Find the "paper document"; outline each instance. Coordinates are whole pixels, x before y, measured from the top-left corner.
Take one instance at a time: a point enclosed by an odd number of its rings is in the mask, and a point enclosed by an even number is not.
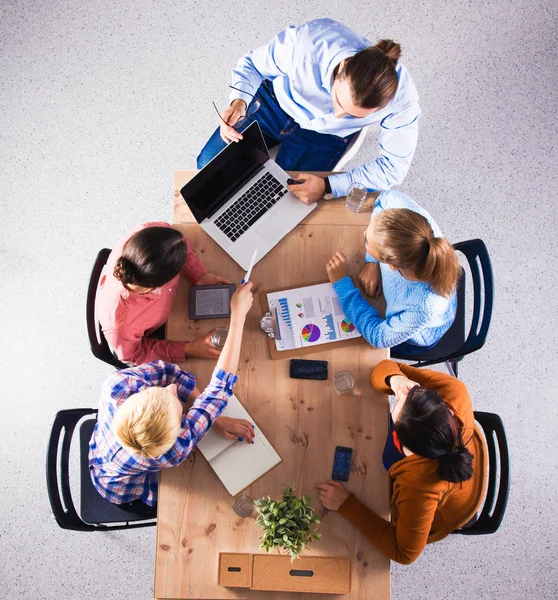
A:
[[[247,487],[275,466],[281,462],[281,458],[268,441],[234,394],[221,414],[221,415],[233,418],[245,419],[255,425],[255,431],[254,444],[223,438],[211,428],[197,445],[197,447],[209,463],[230,494],[234,496]]]
[[[267,294],[270,311],[277,309],[278,323],[280,330],[280,339],[275,339],[277,351],[288,350],[361,337],[355,326],[345,315],[338,300],[336,293],[331,283],[324,283],[316,285]]]

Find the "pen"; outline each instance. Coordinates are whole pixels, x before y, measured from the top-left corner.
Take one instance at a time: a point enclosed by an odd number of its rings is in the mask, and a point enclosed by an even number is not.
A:
[[[255,249],[252,258],[247,272],[241,282],[241,284],[244,284],[249,281],[253,267],[255,263],[257,254],[257,249]]]

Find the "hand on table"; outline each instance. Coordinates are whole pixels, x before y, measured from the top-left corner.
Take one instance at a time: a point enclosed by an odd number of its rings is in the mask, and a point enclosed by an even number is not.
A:
[[[210,340],[213,330],[204,335],[189,342],[185,342],[185,355],[206,358],[218,358],[221,352],[211,344]]]
[[[315,485],[315,488],[319,490],[319,498],[325,508],[333,511],[337,511],[349,496],[348,490],[340,483],[336,481],[330,480]]]
[[[248,420],[232,418],[224,416],[220,416],[215,419],[212,426],[220,436],[224,437],[224,438],[242,441],[246,440],[247,443],[253,443],[253,439],[255,436],[254,427]]]
[[[349,274],[346,258],[342,252],[338,250],[333,256],[326,265],[327,274],[329,279],[332,284],[338,281]]]
[[[235,130],[234,127],[238,120],[245,116],[247,107],[245,102],[240,99],[236,99],[231,103],[230,107],[221,113],[220,136],[228,145],[231,142],[238,142],[243,139],[242,134]]]
[[[369,296],[375,298],[379,297],[382,292],[382,284],[381,271],[379,263],[371,262],[364,265],[359,274],[359,281],[361,284],[365,293]]]
[[[206,272],[196,283],[196,285],[205,285],[224,284],[232,283],[224,278],[214,274],[210,272]]]
[[[233,294],[230,301],[231,311],[231,319],[233,316],[245,317],[249,311],[253,303],[253,283],[249,281],[245,284],[240,285]]]
[[[326,188],[324,179],[321,177],[306,173],[297,173],[292,178],[296,180],[303,181],[303,183],[297,184],[292,184],[287,186],[289,191],[293,193],[298,199],[307,204],[311,204],[323,198]]]

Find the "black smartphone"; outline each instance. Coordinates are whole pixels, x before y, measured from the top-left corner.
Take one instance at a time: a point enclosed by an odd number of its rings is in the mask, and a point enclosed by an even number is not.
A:
[[[337,446],[335,452],[332,473],[332,479],[338,481],[343,481],[345,482],[349,480],[352,452],[352,448]]]
[[[304,183],[304,181],[302,180],[297,180],[290,178],[287,180],[287,184],[290,185],[296,185]]]
[[[293,378],[317,380],[328,380],[328,361],[295,359],[291,359],[290,364],[290,377]]]

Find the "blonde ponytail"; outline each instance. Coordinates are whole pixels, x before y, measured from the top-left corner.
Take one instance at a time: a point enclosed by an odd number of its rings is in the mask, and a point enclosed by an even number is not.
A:
[[[387,209],[374,217],[374,239],[379,255],[380,261],[392,265],[398,269],[410,269],[418,280],[429,284],[432,290],[440,296],[447,297],[456,289],[460,268],[456,253],[450,243],[444,237],[435,237],[430,225],[425,217],[409,209]]]

